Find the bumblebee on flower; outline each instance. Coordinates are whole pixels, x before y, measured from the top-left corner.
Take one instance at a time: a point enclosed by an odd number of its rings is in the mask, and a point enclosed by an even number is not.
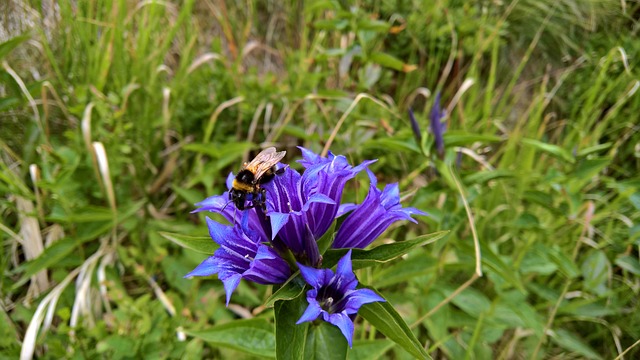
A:
[[[283,284],[299,270],[302,278],[310,288],[307,292],[308,309],[299,317],[298,324],[319,318],[338,327],[351,347],[354,327],[352,318],[363,304],[385,300],[370,289],[356,289],[357,279],[352,270],[350,250],[338,263],[336,271],[321,268],[322,264],[318,240],[324,236],[338,217],[346,215],[335,236],[332,248],[365,248],[375,240],[396,220],[409,220],[415,222],[411,215],[427,215],[422,211],[412,208],[403,208],[400,204],[398,184],[387,185],[381,192],[377,187],[377,181],[368,166],[376,160],[366,161],[356,166],[350,165],[345,156],[330,154],[326,157],[320,156],[305,148],[300,148],[302,152],[301,164],[306,170],[301,174],[292,168],[269,164],[284,171],[260,186],[265,206],[254,206],[247,208],[235,215],[241,209],[233,202],[228,206],[230,195],[234,190],[234,177],[231,173],[226,181],[229,192],[208,198],[197,204],[199,208],[193,212],[207,211],[222,214],[232,225],[224,225],[207,218],[210,236],[221,247],[212,255],[184,277],[218,275],[225,288],[227,305],[241,278],[260,284]],[[341,204],[342,196],[346,183],[365,169],[368,173],[371,183],[368,195],[360,205]]]

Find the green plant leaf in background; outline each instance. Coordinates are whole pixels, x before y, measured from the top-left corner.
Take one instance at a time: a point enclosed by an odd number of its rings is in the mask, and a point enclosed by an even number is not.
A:
[[[549,154],[565,161],[572,164],[575,162],[575,159],[571,152],[561,147],[556,145],[543,142],[535,139],[523,138],[521,140],[524,145],[530,146],[536,149]]]
[[[266,300],[264,306],[269,307],[273,307],[277,301],[284,300],[290,300],[298,298],[304,290],[306,284],[303,279],[299,275],[299,270],[289,278],[285,284],[284,284]]]
[[[304,295],[300,294],[297,298],[288,301],[282,300],[276,302],[274,306],[276,347],[276,355],[278,360],[293,360],[295,359],[304,360],[306,351],[306,343],[309,332],[310,323],[306,322],[296,326],[296,323],[304,311],[308,304]]]
[[[375,328],[404,349],[418,359],[432,359],[429,355],[408,326],[392,305],[388,302],[373,302],[375,303],[366,304],[361,307],[358,314],[372,324]]]
[[[378,339],[374,340],[363,341],[365,340],[354,341],[353,348],[349,351],[348,356],[348,360],[374,360],[379,359],[390,349],[394,346],[394,342],[389,340],[383,339]]]
[[[573,333],[563,329],[559,329],[554,331],[551,337],[553,341],[562,347],[568,350],[575,352],[585,358],[590,359],[599,360],[603,358],[582,339],[579,338]]]
[[[212,255],[220,246],[212,240],[210,236],[190,236],[182,234],[176,233],[164,232],[162,231],[158,234],[166,239],[184,248],[193,250],[203,254]]]
[[[312,360],[343,360],[347,358],[348,345],[344,337],[339,328],[324,321],[313,322],[309,325],[309,329],[306,341],[304,358]]]
[[[246,320],[236,320],[225,324],[212,326],[204,330],[186,330],[185,333],[203,340],[216,346],[226,347],[247,353],[252,355],[271,358],[275,358],[275,338],[272,324],[263,319],[248,319]]]
[[[414,239],[380,245],[370,250],[352,249],[352,261],[354,270],[372,266],[378,264],[385,263],[397,258],[407,253],[413,249],[436,241],[447,235],[450,231],[442,231],[434,233],[419,236]],[[338,260],[347,253],[348,249],[330,249],[325,254],[323,258],[323,264],[327,267],[331,267],[337,264]]]
[[[28,35],[23,35],[21,36],[17,36],[10,39],[2,43],[0,43],[0,60],[1,60],[7,55],[15,48],[22,43],[26,41],[32,37]]]

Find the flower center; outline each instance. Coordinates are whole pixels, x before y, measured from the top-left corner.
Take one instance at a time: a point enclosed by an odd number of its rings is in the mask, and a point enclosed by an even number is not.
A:
[[[334,286],[329,285],[321,289],[320,294],[318,298],[320,307],[329,313],[335,313],[339,312],[343,310],[342,308],[344,305],[342,301],[344,297]]]

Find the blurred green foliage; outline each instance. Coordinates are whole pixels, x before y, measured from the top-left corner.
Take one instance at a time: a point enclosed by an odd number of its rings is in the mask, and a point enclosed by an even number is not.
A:
[[[621,1],[373,1],[245,2],[223,1],[59,1],[53,9],[43,1],[32,0],[4,6],[9,20],[25,8],[42,20],[23,34],[0,43],[0,133],[1,293],[0,356],[14,359],[20,352],[29,325],[44,321],[33,317],[49,305],[50,315],[38,333],[35,354],[42,358],[248,358],[273,355],[273,308],[262,306],[273,290],[242,282],[227,309],[219,280],[188,280],[181,278],[204,258],[206,230],[202,215],[190,214],[194,203],[225,190],[225,177],[260,147],[272,145],[288,150],[287,161],[295,168],[299,144],[320,152],[325,145],[354,162],[378,158],[372,168],[382,183],[399,181],[408,205],[430,212],[420,225],[396,225],[384,238],[399,241],[437,230],[452,230],[446,237],[381,266],[358,271],[360,281],[383,292],[434,358],[614,358],[629,348],[625,358],[639,357],[640,319],[637,296],[640,288],[640,170],[638,3]],[[358,325],[352,359],[411,357],[372,328]],[[435,92],[440,91],[448,114],[445,157],[437,157],[427,123]],[[471,227],[462,199],[468,202],[480,243],[483,277],[474,279],[475,257]],[[367,189],[365,175],[352,183],[346,201],[362,201]],[[405,114],[412,106],[422,131],[418,142]],[[174,234],[198,237],[202,247],[182,248],[187,241]],[[106,162],[102,159],[95,141],[105,146]]]

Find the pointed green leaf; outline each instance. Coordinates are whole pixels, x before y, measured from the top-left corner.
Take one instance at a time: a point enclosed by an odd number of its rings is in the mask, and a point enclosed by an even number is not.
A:
[[[370,59],[374,63],[399,71],[409,72],[415,69],[415,65],[407,65],[401,60],[389,54],[381,52],[378,52],[371,54]]]
[[[432,359],[418,340],[409,327],[395,309],[389,302],[374,302],[362,306],[358,313],[360,315],[375,327],[380,332],[400,346],[405,350],[418,359]]]
[[[497,169],[499,170],[482,171],[476,172],[464,178],[464,182],[468,184],[484,184],[492,180],[503,178],[511,178],[515,176],[514,172],[507,170],[503,170]]]
[[[392,341],[383,339],[376,339],[378,340],[364,341],[354,341],[353,348],[349,351],[348,356],[348,360],[374,360],[382,358],[385,353],[395,345]]]
[[[233,349],[253,355],[272,358],[275,357],[275,342],[274,329],[273,325],[263,319],[250,319],[246,320],[237,320],[225,324],[214,326],[206,330],[188,330],[184,333],[199,338],[214,345]]]
[[[31,38],[30,37],[29,35],[23,35],[21,36],[17,36],[12,38],[7,41],[0,43],[0,60],[2,59],[8,54],[16,47],[25,41]]]
[[[563,148],[559,146],[532,139],[526,138],[521,139],[522,144],[536,148],[536,149],[549,154],[560,159],[564,160],[569,163],[573,163],[576,161],[570,151]]]
[[[296,298],[288,301],[280,300],[275,303],[274,310],[276,329],[275,333],[276,339],[276,357],[280,360],[304,360],[306,343],[309,331],[310,323],[303,323],[296,326],[296,323],[306,308],[308,304],[304,296],[299,296]]]
[[[29,280],[34,275],[43,270],[47,269],[60,261],[70,254],[75,248],[82,243],[72,238],[64,238],[58,240],[48,247],[36,258],[26,263],[24,270],[24,274],[22,274],[21,278],[13,284],[13,288],[17,289]]]
[[[446,146],[455,146],[466,145],[471,144],[477,142],[485,143],[492,142],[498,142],[504,140],[501,137],[493,135],[486,135],[474,133],[469,133],[462,131],[449,131],[443,134],[444,141]]]
[[[619,257],[615,260],[615,264],[627,271],[637,276],[640,276],[640,262],[637,258],[628,255],[624,255]]]
[[[204,254],[211,255],[219,248],[219,245],[213,241],[210,237],[206,236],[190,236],[182,234],[166,232],[158,232],[161,236],[169,240],[182,247],[196,251]]]
[[[403,152],[420,154],[422,153],[419,147],[413,141],[409,141],[397,139],[389,138],[377,138],[366,141],[363,145],[363,149],[374,149],[382,151],[386,151]]]
[[[305,284],[304,280],[299,276],[299,271],[294,274],[275,292],[266,300],[264,306],[269,307],[273,307],[276,302],[282,300],[291,300],[299,297],[304,290]]]
[[[235,142],[233,143],[229,143],[218,145],[209,144],[201,143],[192,143],[184,145],[184,150],[192,151],[210,156],[215,159],[219,159],[231,155],[235,156],[236,158],[241,157],[242,153],[246,151],[251,150],[255,145],[250,142]]]
[[[401,256],[413,249],[436,241],[445,236],[450,231],[441,231],[435,233],[423,235],[411,240],[407,240],[388,244],[381,245],[369,250],[355,249],[352,250],[352,257],[353,269],[359,269],[379,264],[388,262]],[[349,249],[330,249],[325,254],[323,258],[323,267],[331,267],[335,265],[341,257],[343,257]]]
[[[560,272],[564,274],[568,278],[572,279],[578,276],[580,272],[576,265],[569,256],[557,247],[553,246],[554,247],[546,247],[547,254],[550,260],[557,265]]]
[[[601,359],[600,355],[583,340],[573,333],[562,329],[560,329],[553,332],[551,337],[554,342],[560,346],[566,349],[577,353],[588,359]]]
[[[581,268],[582,272],[584,289],[601,296],[605,294],[609,290],[607,285],[611,274],[611,264],[603,251],[593,250],[587,257],[582,264]]]
[[[306,341],[304,358],[308,360],[344,360],[347,356],[348,345],[346,340],[338,327],[323,321],[318,322],[314,322],[309,325],[309,330]]]

